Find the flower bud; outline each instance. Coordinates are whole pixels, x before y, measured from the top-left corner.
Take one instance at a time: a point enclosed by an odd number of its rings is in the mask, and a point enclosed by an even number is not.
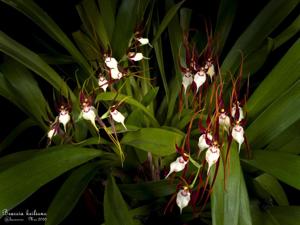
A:
[[[85,106],[84,106],[82,110],[82,115],[83,119],[88,120],[90,121],[97,131],[98,131],[98,129],[96,125],[96,120],[95,122],[97,115],[97,110],[92,106],[87,106],[89,105]]]
[[[199,137],[198,146],[200,150],[200,153],[204,150],[210,147],[207,142],[206,139],[212,140],[212,135],[209,133],[205,133],[203,134]]]
[[[232,134],[231,134],[234,140],[239,144],[239,148],[238,149],[240,153],[240,148],[242,144],[244,141],[244,131],[243,127],[238,124],[237,124],[233,127],[232,132]]]
[[[229,116],[227,116],[225,112],[221,112],[219,116],[219,123],[222,128],[227,132],[229,131],[230,125],[230,120]]]
[[[173,173],[174,172],[179,172],[183,170],[184,169],[186,164],[187,164],[188,160],[186,160],[181,156],[179,157],[175,160],[175,161],[170,164],[170,170],[166,177],[165,178],[166,180],[169,176],[169,175]]]
[[[206,152],[206,156],[205,157],[208,164],[208,167],[207,174],[209,173],[211,166],[215,164],[218,160],[220,155],[220,151],[218,147],[219,146],[213,145],[211,147],[210,146]]]
[[[108,68],[113,69],[117,68],[118,67],[118,63],[116,59],[112,57],[106,57],[105,59],[105,63]]]
[[[108,86],[108,82],[104,76],[100,76],[98,80],[98,84],[100,88],[102,88],[105,93]]]
[[[192,74],[188,72],[183,75],[182,84],[184,88],[184,93],[186,93],[186,91],[189,85],[190,86],[192,84],[193,80]]]
[[[240,121],[244,119],[244,115],[243,110],[238,104],[239,114],[239,118],[237,118],[237,121]],[[233,106],[231,110],[231,115],[234,119],[235,118],[236,110],[236,104],[233,104]]]
[[[119,70],[118,68],[113,68],[109,70],[111,71],[110,72],[111,78],[117,80],[115,79],[120,79],[124,76],[123,75]]]
[[[206,75],[204,71],[202,70],[198,71],[194,76],[194,81],[196,85],[197,88],[196,93],[197,93],[199,88],[205,83],[206,79]]]
[[[118,111],[118,110],[114,109],[110,111],[110,115],[111,115],[113,120],[116,122],[121,123],[126,130],[127,130],[127,129],[124,123],[125,119],[124,115]]]
[[[188,187],[184,187],[184,188],[179,191],[178,191],[176,199],[177,206],[180,208],[180,214],[182,214],[182,209],[186,207],[189,203],[191,198],[191,195],[189,191]]]
[[[207,73],[211,80],[212,80],[212,78],[215,74],[215,69],[213,64],[209,65],[208,68]]]

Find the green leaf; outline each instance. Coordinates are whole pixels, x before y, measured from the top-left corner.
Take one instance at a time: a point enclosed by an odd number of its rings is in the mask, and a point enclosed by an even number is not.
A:
[[[269,211],[270,210],[263,210],[259,207],[260,203],[256,200],[251,202],[251,213],[253,221],[253,225],[281,225],[272,215]]]
[[[159,125],[152,113],[150,113],[148,109],[142,104],[130,96],[122,95],[124,94],[119,94],[111,92],[103,92],[99,94],[98,94],[95,101],[97,102],[100,101],[113,101],[111,100],[119,101],[123,101],[131,105],[136,107],[144,112],[146,116],[148,116],[154,126],[159,126]]]
[[[59,91],[66,97],[70,96],[73,103],[77,102],[76,98],[68,86],[61,77],[57,74],[53,68],[52,68],[46,63],[36,54],[12,39],[0,30],[0,51],[1,51],[10,56],[40,76],[52,85],[55,89]]]
[[[160,72],[161,80],[162,78],[163,86],[165,91],[166,97],[167,102],[169,102],[169,91],[168,84],[166,78],[164,63],[162,46],[162,42],[160,37],[158,37],[156,42],[153,43],[154,50]],[[154,24],[153,29],[154,32],[156,32],[156,24]],[[157,16],[158,18],[158,15]]]
[[[49,107],[48,103],[45,99],[36,81],[28,70],[24,66],[9,58],[4,60],[4,63],[0,67],[0,69],[3,73],[10,84],[10,92],[18,99],[18,103],[21,105],[21,109],[25,111],[29,117],[33,118],[37,122],[45,129],[48,129],[48,124],[44,123],[49,119],[47,114],[51,115],[50,107]]]
[[[279,207],[274,207],[270,208],[270,211],[273,216],[277,219],[280,224],[285,225],[298,225],[300,220],[300,207],[298,206],[277,206]]]
[[[49,35],[52,38],[64,47],[78,62],[88,73],[85,75],[89,75],[91,71],[90,67],[87,62],[71,41],[67,36],[51,18],[48,14],[41,9],[33,0],[28,0],[24,1],[18,0],[0,0],[3,2],[11,6],[22,13],[30,19]]]
[[[120,143],[127,145],[149,152],[159,156],[164,156],[172,154],[176,152],[175,144],[179,145],[183,139],[183,135],[176,132],[159,128],[142,128],[141,130],[126,133],[122,139]]]
[[[116,18],[114,30],[112,38],[112,48],[113,56],[120,60],[125,53],[126,55],[126,50],[128,46],[129,41],[133,35],[135,26],[137,25],[137,19],[141,19],[137,17],[137,13],[136,11],[138,3],[138,0],[123,0],[119,8]]]
[[[287,27],[286,27],[284,31],[274,38],[275,45],[274,46],[273,50],[277,49],[279,47],[295,35],[300,31],[300,15]]]
[[[104,20],[101,15],[99,11],[96,3],[95,0],[83,0],[78,6],[77,4],[77,9],[81,11],[82,14],[84,14],[84,18],[87,18],[87,21],[84,22],[90,25],[89,27],[88,25],[90,36],[94,38],[95,42],[96,43],[100,43],[96,40],[99,40],[102,44],[102,46],[105,51],[109,48],[110,44],[108,36],[104,24]]]
[[[237,0],[221,0],[219,5],[218,12],[217,21],[215,31],[215,36],[217,37],[218,43],[218,51],[221,52],[225,44],[231,29],[235,16],[237,9],[238,3],[237,5]]]
[[[249,120],[253,120],[255,118],[271,103],[275,100],[285,91],[300,78],[300,38],[295,43],[283,57],[280,61],[269,74],[260,84],[259,86],[251,96],[247,103],[247,108],[248,112]]]
[[[121,192],[133,199],[141,201],[146,200],[150,200],[156,198],[164,197],[173,194],[176,190],[176,182],[170,183],[170,181],[166,180],[163,180],[159,181],[154,181],[142,183],[134,184],[123,184],[119,185]]]
[[[221,68],[223,72],[229,72],[229,71],[233,74],[235,73],[240,63],[241,57],[241,51],[245,57],[259,47],[266,38],[289,14],[297,5],[299,1],[297,0],[285,1],[287,0],[272,0],[265,6],[243,33],[236,42],[226,57],[223,63]]]
[[[129,212],[127,205],[122,196],[118,187],[115,182],[114,177],[110,176],[107,183],[105,190],[104,197],[104,215],[105,225],[131,225],[133,224],[133,220]]]
[[[180,10],[180,22],[181,28],[183,32],[188,32],[190,27],[190,23],[192,15],[192,9],[187,8],[183,8],[181,9]]]
[[[278,136],[274,139],[272,141],[267,147],[266,149],[268,150],[275,151],[279,151],[289,153],[299,154],[300,152],[299,143],[300,145],[300,135],[298,131],[300,130],[300,120],[299,120],[293,124]]]
[[[17,137],[21,135],[24,131],[33,126],[38,125],[31,119],[26,119],[16,126],[11,132],[0,144],[0,153],[4,150],[11,144],[12,144]]]
[[[0,189],[1,194],[0,199],[0,208],[9,210],[17,205],[27,198],[45,184],[67,171],[94,158],[101,156],[102,152],[99,150],[63,146],[61,147],[57,147],[41,150],[37,150],[30,152],[29,156],[32,154],[32,157],[27,157],[24,160],[14,164],[13,162],[10,167],[0,172],[0,179],[6,181],[1,184]],[[19,160],[23,158],[18,157],[19,154],[23,155],[24,151],[23,152],[15,153],[13,158],[9,155],[0,159],[0,163],[5,160],[9,156],[11,163],[15,157]]]
[[[230,159],[229,164],[225,166],[226,176],[226,183],[224,180],[224,167],[223,160],[219,160],[219,167],[216,179],[211,196],[211,209],[213,225],[252,225],[250,216],[248,194],[245,185],[240,165],[239,157],[237,147],[232,145],[230,149]],[[210,180],[212,180],[213,175],[215,172],[215,165],[210,174]]]
[[[179,10],[181,6],[185,1],[186,0],[184,0],[178,3],[173,5],[168,11],[164,17],[161,23],[157,29],[157,30],[153,39],[152,43],[156,42],[161,35],[162,33],[167,27],[176,14],[178,10]]]
[[[253,159],[249,160],[243,159],[244,162],[253,166],[263,171],[272,175],[282,181],[300,190],[300,183],[299,179],[300,173],[300,156],[289,154],[279,152],[263,150],[254,150],[253,153]]]
[[[97,171],[97,167],[100,166],[96,163],[91,163],[84,165],[80,167],[74,171],[72,173],[67,179],[57,193],[51,203],[48,209],[47,214],[47,218],[46,225],[58,225],[66,218],[76,205],[80,197]]]
[[[260,187],[264,189],[264,190],[267,194],[272,196],[278,204],[282,206],[289,205],[287,197],[282,187],[278,181],[272,176],[266,173],[260,175],[254,179]]]
[[[101,14],[104,19],[103,22],[109,38],[109,40],[112,40],[112,37],[115,24],[115,19],[116,5],[117,1],[115,0],[98,0],[98,3],[100,11]]]
[[[279,135],[286,129],[295,122],[300,119],[300,79],[285,93],[281,96],[275,101],[262,113],[255,119],[247,129],[246,132],[249,142],[252,148],[261,148],[272,141],[275,137]]]

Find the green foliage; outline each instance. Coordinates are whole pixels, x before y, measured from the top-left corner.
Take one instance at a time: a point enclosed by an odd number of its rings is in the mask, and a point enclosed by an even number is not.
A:
[[[9,33],[0,32],[0,50],[4,56],[0,66],[0,95],[20,109],[26,117],[0,143],[0,178],[3,182],[0,186],[0,209],[13,209],[44,185],[63,174],[68,175],[49,206],[46,225],[60,224],[73,210],[83,193],[88,189],[97,204],[97,210],[103,211],[97,222],[107,225],[132,224],[144,224],[146,220],[162,218],[163,209],[178,221],[188,224],[192,221],[216,225],[276,225],[281,224],[296,225],[299,217],[299,207],[289,205],[288,194],[283,183],[299,190],[299,153],[300,89],[299,84],[300,40],[295,37],[299,30],[299,16],[289,19],[290,13],[297,8],[298,0],[272,0],[268,2],[237,40],[228,52],[224,51],[239,8],[236,0],[221,0],[218,9],[216,24],[209,24],[208,20],[192,21],[199,16],[196,8],[190,8],[188,1],[110,0],[82,0],[75,8],[81,23],[75,32],[68,34],[34,1],[1,0],[1,4],[7,4],[28,18],[41,29],[36,32],[39,37],[41,31],[63,47],[64,53],[51,43],[45,43],[48,52],[40,52],[35,47],[13,39]],[[9,146],[31,126],[38,126],[45,136],[42,140],[31,138],[43,148],[16,152]],[[207,74],[210,57],[217,73],[212,77],[208,77],[196,93],[196,80],[184,90],[182,80],[190,75],[193,79],[202,66]],[[192,198],[180,216],[175,200],[182,190],[192,194]],[[245,128],[245,135],[240,154],[232,131],[237,123]],[[199,154],[199,137],[204,131],[213,133],[212,142],[206,135],[205,142],[210,147]],[[231,119],[229,133],[220,125],[219,118],[222,107]],[[243,122],[231,113],[231,109],[239,101],[246,117]],[[209,169],[207,152],[213,151],[213,147],[219,149],[220,153]],[[274,53],[281,56],[277,63],[272,61],[270,73],[266,63]],[[111,68],[106,64],[107,57],[116,58],[118,66]],[[172,170],[171,166],[179,163],[185,163],[185,169]],[[64,125],[60,118],[67,113],[71,119]],[[259,208],[261,202],[270,200],[276,203]],[[142,61],[134,61],[135,53],[143,53]],[[246,93],[248,75],[251,93]],[[147,38],[150,43],[142,44],[140,38]],[[250,82],[258,78],[257,88]],[[117,78],[113,78],[114,70],[119,72]],[[99,84],[103,76],[107,83]],[[289,24],[282,28],[282,20]],[[170,178],[164,179],[170,169]],[[220,54],[225,57],[222,62],[219,58]],[[92,183],[99,185],[96,190]],[[282,48],[285,52],[276,52]],[[4,119],[11,119],[9,114]]]

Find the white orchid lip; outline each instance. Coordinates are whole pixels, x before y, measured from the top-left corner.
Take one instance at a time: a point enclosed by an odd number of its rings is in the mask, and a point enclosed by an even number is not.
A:
[[[126,128],[124,121],[125,121],[125,116],[116,109],[112,109],[114,110],[110,110],[110,115],[111,113],[112,119],[116,122],[121,123],[126,130],[127,130],[127,126]]]
[[[141,45],[145,45],[149,44],[149,39],[148,38],[144,38],[140,37],[142,38],[137,38],[137,39]]]
[[[118,67],[118,63],[116,59],[112,57],[106,57],[104,63],[105,61],[106,66],[111,69],[117,68]]]
[[[107,80],[104,76],[100,76],[98,80],[98,84],[100,88],[102,88],[104,91],[105,93],[108,86],[108,81]]]
[[[65,133],[66,131],[66,126],[69,122],[71,119],[71,117],[68,111],[66,110],[61,110],[59,114],[59,115],[58,119],[59,123],[63,124],[64,128]]]
[[[198,142],[198,146],[200,150],[200,153],[204,150],[210,147],[210,145],[208,144],[206,139],[210,140],[211,142],[213,138],[211,134],[209,133],[205,133],[201,135],[200,136]]]
[[[236,109],[238,105],[239,114],[239,118],[237,118],[238,123],[239,122],[244,119],[244,115],[243,110],[239,105],[239,102],[236,107],[236,104],[233,104],[231,111],[231,115],[234,119],[235,118],[236,110]]]
[[[194,76],[194,81],[196,85],[197,88],[196,93],[197,93],[199,88],[205,83],[206,79],[206,75],[204,71],[202,70],[198,71]]]
[[[188,187],[183,187],[183,189],[179,190],[176,197],[176,203],[180,210],[180,214],[182,214],[182,209],[188,206],[189,203],[191,198],[191,195],[189,190]]]
[[[182,80],[182,84],[184,88],[184,92],[186,93],[187,89],[193,82],[193,76],[190,72],[186,72],[183,76]]]
[[[111,68],[110,71],[111,78],[115,80],[121,79],[123,76],[123,75],[119,70],[118,68]]]
[[[129,59],[135,61],[140,61],[144,59],[149,59],[145,57],[144,56],[141,52],[129,52],[128,55]]]
[[[239,122],[237,122],[237,124],[233,127],[231,135],[232,135],[232,137],[239,145],[238,149],[240,153],[241,144],[242,145],[244,141],[244,131],[243,127],[239,125]]]
[[[166,177],[164,178],[166,179],[174,172],[179,172],[183,170],[188,162],[188,160],[185,160],[183,156],[179,156],[181,157],[177,157],[177,159],[170,164],[170,170]]]
[[[206,153],[206,154],[205,158],[208,164],[208,167],[207,174],[209,173],[211,166],[215,164],[218,160],[220,156],[220,150],[218,146],[214,143],[213,145],[209,147]]]

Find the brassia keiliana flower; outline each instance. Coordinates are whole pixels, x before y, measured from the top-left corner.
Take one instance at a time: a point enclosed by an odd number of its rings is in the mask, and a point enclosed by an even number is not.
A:
[[[244,141],[244,130],[242,126],[240,125],[238,121],[237,121],[235,126],[232,128],[232,132],[231,134],[233,138],[239,145],[238,149],[240,153],[240,148]]]
[[[101,90],[102,88],[105,93],[108,86],[108,82],[107,79],[103,76],[99,76],[98,82],[99,88],[100,86]]]
[[[112,79],[117,80],[121,79],[123,76],[122,72],[120,72],[118,68],[111,68],[110,71],[110,75]]]
[[[79,117],[84,119],[90,121],[96,130],[98,131],[98,127],[96,125],[97,111],[95,107],[93,106],[92,105],[92,98],[90,97],[86,97],[81,91],[80,96],[80,100],[82,109]]]
[[[189,203],[191,199],[191,195],[189,189],[190,188],[185,186],[180,190],[178,191],[176,199],[176,203],[180,210],[180,214],[182,214],[182,209],[186,207]]]
[[[170,164],[170,170],[166,177],[165,178],[166,180],[169,176],[169,175],[173,173],[174,172],[179,172],[183,170],[188,162],[188,160],[185,160],[183,156],[179,156],[181,157],[177,157],[177,159],[173,162]]]
[[[115,122],[121,123],[126,130],[127,130],[127,129],[124,123],[125,119],[125,116],[116,109],[115,106],[112,106],[110,112],[110,114],[112,118]]]

